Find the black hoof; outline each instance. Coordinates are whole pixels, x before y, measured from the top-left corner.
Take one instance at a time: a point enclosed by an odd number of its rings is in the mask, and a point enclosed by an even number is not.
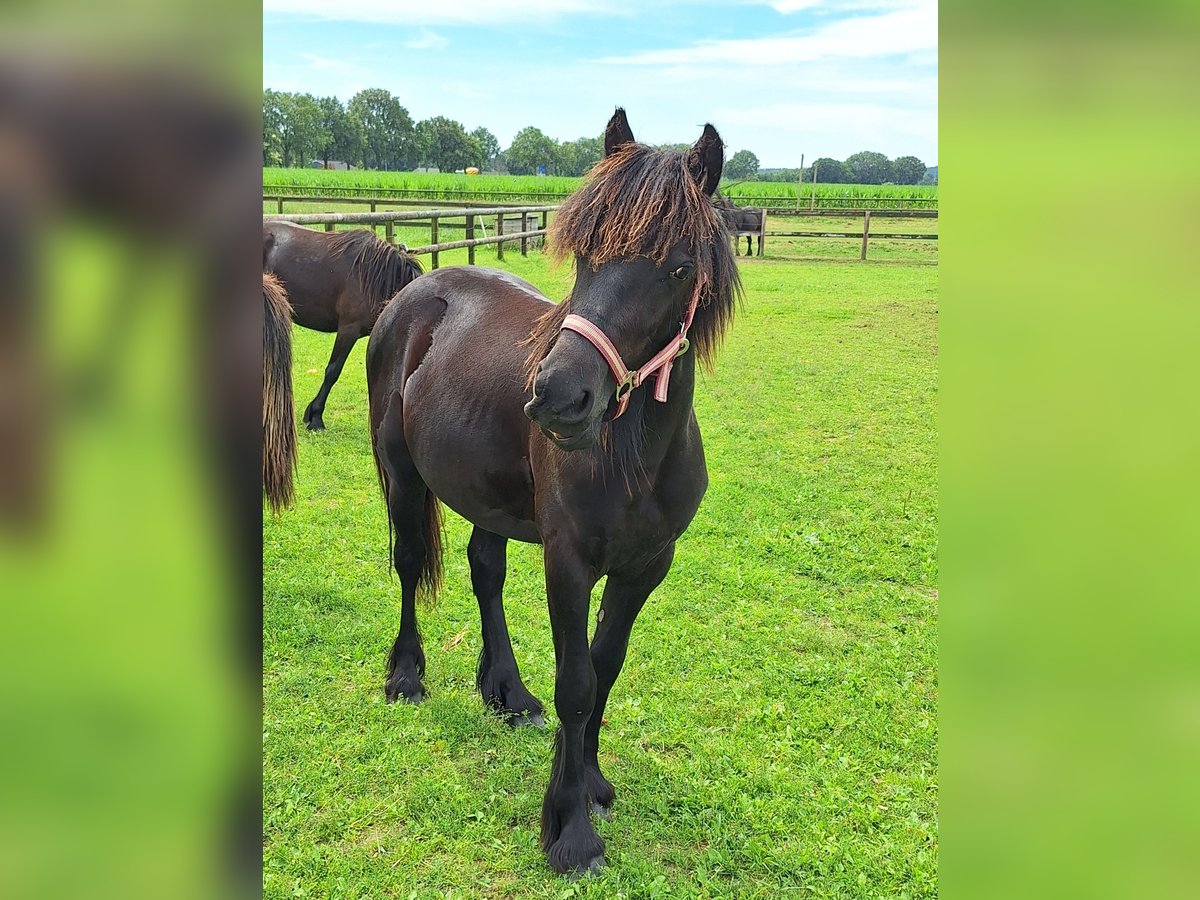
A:
[[[399,679],[395,681],[389,681],[385,686],[385,698],[389,704],[402,700],[407,703],[418,704],[424,700],[426,695],[423,685],[419,681],[414,684],[411,679]]]
[[[603,855],[599,855],[589,860],[586,866],[574,869],[567,873],[569,880],[574,881],[584,877],[590,876],[599,875],[605,866],[605,859]]]
[[[574,827],[562,833],[559,837],[547,850],[547,859],[552,869],[561,874],[565,874],[573,878],[597,872],[605,865],[604,854],[605,846],[603,841],[595,831],[587,817],[575,820]]]
[[[321,431],[325,430],[325,426],[322,420],[318,419],[310,420],[305,424],[308,431]]]

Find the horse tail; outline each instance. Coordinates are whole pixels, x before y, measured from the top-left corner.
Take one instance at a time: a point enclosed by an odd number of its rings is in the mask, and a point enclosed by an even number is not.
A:
[[[426,546],[426,553],[418,584],[422,588],[427,599],[433,601],[441,590],[444,576],[442,538],[443,522],[441,504],[432,491],[427,489],[426,493],[423,523],[423,535]]]
[[[418,579],[419,596],[431,602],[435,600],[442,587],[444,578],[442,535],[443,523],[441,505],[434,493],[426,487],[422,524],[422,533],[426,551]],[[395,538],[395,524],[392,520],[389,502],[391,481],[379,445],[380,426],[371,428],[372,448],[379,486],[388,512],[388,551],[390,554]]]
[[[297,443],[292,385],[291,310],[284,287],[273,274],[263,272],[264,326],[263,339],[264,361],[263,404],[263,492],[273,512],[277,514],[291,503],[294,497],[293,476],[297,454]]]

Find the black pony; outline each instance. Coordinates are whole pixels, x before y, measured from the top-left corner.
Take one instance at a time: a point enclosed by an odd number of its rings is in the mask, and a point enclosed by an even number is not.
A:
[[[321,387],[302,417],[309,430],[324,430],[323,412],[329,393],[356,341],[368,335],[387,301],[423,271],[417,260],[366,230],[329,233],[315,231],[282,221],[263,221],[263,270],[279,276],[293,308],[293,321],[301,327],[337,334]]]
[[[591,823],[589,809],[608,814],[615,792],[597,764],[599,730],[608,697],[623,663],[634,618],[671,566],[676,541],[694,517],[709,480],[692,403],[697,359],[710,365],[741,290],[727,233],[710,199],[723,169],[723,142],[710,124],[689,152],[665,151],[635,143],[622,109],[606,126],[604,159],[593,168],[585,185],[564,203],[550,229],[550,252],[575,257],[576,280],[570,296],[556,307],[526,282],[500,271],[464,267],[443,269],[418,279],[386,306],[369,341],[367,367],[373,448],[395,538],[393,559],[402,587],[401,624],[388,661],[386,697],[421,701],[425,663],[414,610],[418,587],[436,590],[441,578],[439,498],[475,525],[467,550],[484,633],[476,681],[485,701],[514,724],[540,723],[542,707],[522,683],[505,623],[501,597],[509,539],[543,544],[547,596],[556,657],[555,706],[560,726],[542,813],[541,841],[554,870],[583,872],[603,865],[604,844]],[[591,648],[587,636],[590,591],[607,575]],[[623,369],[625,359],[642,367],[631,374]]]
[[[758,236],[758,255],[763,256],[763,220],[765,209],[757,207],[738,207],[727,197],[720,195],[714,198],[714,204],[734,237],[735,253],[740,250],[740,237],[745,236],[747,240],[747,256],[752,255],[752,241],[754,236]]]

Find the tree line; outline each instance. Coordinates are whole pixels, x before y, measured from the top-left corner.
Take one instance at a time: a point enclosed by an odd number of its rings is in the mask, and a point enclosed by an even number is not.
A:
[[[542,172],[549,175],[581,176],[603,156],[603,135],[559,142],[531,125],[516,134],[509,147],[502,149],[496,137],[483,126],[468,132],[464,124],[439,115],[416,123],[398,98],[385,89],[373,88],[360,91],[344,104],[337,97],[263,90],[263,161],[266,166],[307,167],[316,159],[328,166],[334,159],[367,169],[406,170],[427,166],[450,172],[472,167],[521,175]],[[892,161],[882,153],[863,151],[840,161],[824,157],[805,169],[783,169],[760,173],[757,155],[744,149],[733,154],[726,163],[723,174],[732,180],[811,181],[814,167],[821,183],[918,184],[926,174],[926,164],[909,155]],[[692,145],[684,143],[661,146],[686,151]]]
[[[803,168],[786,168],[757,173],[756,180],[775,182],[812,182],[815,169],[817,182],[831,184],[882,184],[887,183],[909,185],[937,183],[936,175],[926,178],[928,168],[924,162],[913,156],[904,156],[891,160],[884,154],[872,151],[861,151],[841,160],[825,157],[819,158],[810,166]]]
[[[361,90],[344,104],[336,96],[316,97],[311,94],[263,90],[263,165],[308,167],[316,159],[328,166],[331,161],[343,161],[365,169],[406,170],[429,166],[452,172],[470,167],[522,174],[583,175],[603,154],[603,137],[582,137],[574,141],[559,143],[534,127],[525,128],[515,136],[510,146],[502,150],[495,135],[482,126],[468,132],[464,124],[439,115],[416,123],[399,99],[383,88]]]

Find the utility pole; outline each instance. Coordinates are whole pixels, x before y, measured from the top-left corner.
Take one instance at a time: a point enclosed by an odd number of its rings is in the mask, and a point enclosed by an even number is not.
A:
[[[801,199],[803,179],[804,160],[805,156],[802,152],[801,160],[801,164],[798,177],[797,192],[797,203],[796,205],[798,211],[801,206]]]

